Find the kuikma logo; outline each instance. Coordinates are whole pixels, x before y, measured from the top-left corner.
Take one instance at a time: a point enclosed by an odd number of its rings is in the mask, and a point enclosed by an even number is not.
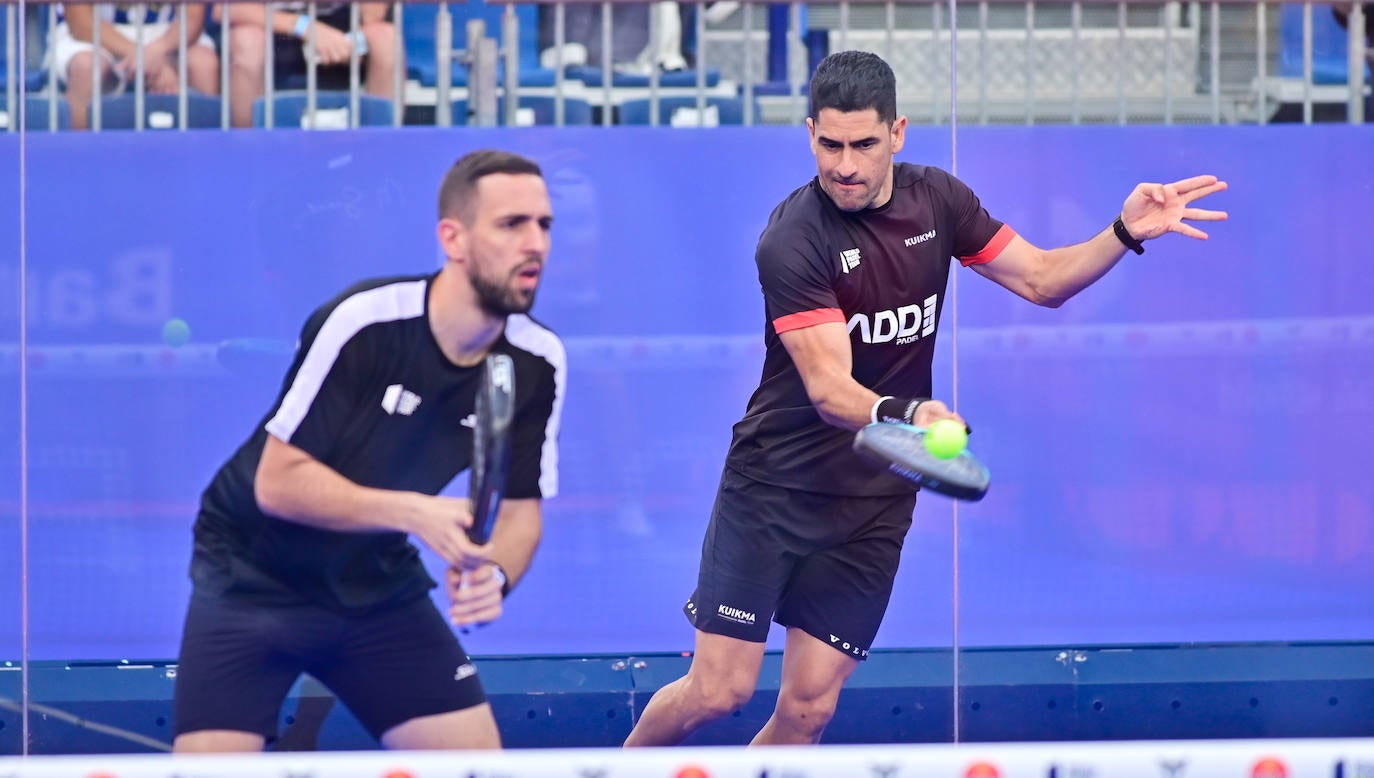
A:
[[[906,247],[911,247],[935,238],[936,234],[936,230],[932,229],[925,233],[907,238],[903,241]]]
[[[384,410],[389,414],[400,414],[406,416],[412,415],[415,410],[421,402],[421,397],[406,389],[400,384],[393,384],[386,388],[381,404]]]
[[[756,624],[756,614],[752,612],[747,611],[723,604],[718,606],[718,614],[724,618],[731,621],[742,624]]]
[[[840,258],[842,270],[846,275],[854,268],[860,264],[860,250],[857,248],[841,251]]]
[[[965,778],[1000,778],[1001,774],[999,769],[993,764],[989,762],[981,761],[972,764],[966,769],[964,774]]]
[[[854,313],[847,322],[848,331],[852,334],[857,327],[863,343],[874,344],[893,342],[897,345],[905,345],[932,334],[935,329],[935,319],[938,295],[931,295],[925,299],[921,305],[911,304],[877,312],[871,317],[863,313]]]
[[[1288,770],[1286,764],[1280,759],[1273,757],[1266,757],[1257,761],[1251,772],[1252,778],[1288,778]]]

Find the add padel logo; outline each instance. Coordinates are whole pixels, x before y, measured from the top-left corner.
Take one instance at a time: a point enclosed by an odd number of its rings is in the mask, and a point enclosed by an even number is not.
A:
[[[382,408],[389,414],[393,415],[398,413],[405,416],[412,415],[422,400],[419,396],[406,389],[400,384],[387,386],[381,404]]]
[[[847,331],[853,333],[857,328],[861,340],[869,345],[893,342],[897,345],[905,345],[934,333],[938,295],[930,295],[919,305],[915,303],[877,312],[870,316],[861,312],[853,314],[847,322]]]
[[[1251,774],[1252,778],[1288,778],[1288,770],[1286,764],[1280,759],[1273,757],[1266,757],[1257,761],[1252,769]]]
[[[994,764],[987,762],[975,762],[966,769],[964,774],[965,778],[1000,778],[1001,774],[999,770]]]
[[[845,274],[849,273],[851,269],[856,268],[860,263],[861,254],[859,248],[854,248],[840,252],[840,261],[842,270]]]

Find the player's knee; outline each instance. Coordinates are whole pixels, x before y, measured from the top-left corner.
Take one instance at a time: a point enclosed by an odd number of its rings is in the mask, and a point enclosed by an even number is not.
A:
[[[818,738],[833,717],[838,698],[832,694],[814,695],[800,695],[783,693],[779,695],[776,714],[789,729],[807,736],[814,740]]]
[[[792,730],[811,735],[812,739],[818,738],[835,714],[835,706],[840,698],[839,692],[827,689],[814,691],[789,689],[783,689],[782,693],[778,694],[778,716]]]
[[[743,707],[753,695],[753,686],[734,678],[703,677],[699,675],[695,677],[689,677],[688,685],[693,705],[703,716],[710,718],[718,718],[729,715]]]

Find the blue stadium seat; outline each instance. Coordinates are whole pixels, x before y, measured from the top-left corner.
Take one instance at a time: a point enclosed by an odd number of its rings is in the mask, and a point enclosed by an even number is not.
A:
[[[11,64],[6,60],[7,52],[7,41],[9,33],[8,22],[9,13],[4,5],[0,3],[0,92],[8,88],[11,69]],[[47,80],[47,71],[39,70],[35,71],[23,68],[22,88],[28,91],[36,91],[43,88]],[[42,19],[46,19],[46,8],[39,14]],[[22,33],[24,28],[21,22],[17,29]]]
[[[144,96],[144,107],[143,112],[145,129],[176,129],[180,128],[179,115],[179,99],[177,95],[149,94]],[[136,129],[136,103],[134,94],[125,93],[116,97],[102,97],[101,102],[101,129]],[[221,124],[221,106],[219,98],[196,93],[187,93],[187,128],[219,128]]]
[[[602,87],[604,83],[604,75],[601,66],[584,65],[567,68],[566,74],[568,78],[580,81],[588,87]],[[694,88],[697,84],[697,70],[684,70],[659,73],[659,86],[665,88]],[[613,70],[611,87],[648,88],[650,84],[650,77],[646,75],[629,74]],[[708,67],[705,72],[704,83],[706,87],[716,87],[720,80],[720,73],[718,69]]]
[[[714,106],[718,113],[719,125],[739,125],[744,123],[744,99],[737,97],[708,96],[704,101],[706,106]],[[624,125],[646,125],[650,123],[650,99],[629,99],[620,105],[619,122]],[[697,99],[693,96],[668,96],[659,98],[658,123],[664,126],[670,125],[672,116],[676,110],[683,108],[697,108]],[[756,101],[753,109],[754,121],[758,123],[761,113]]]
[[[403,20],[403,33],[408,74],[425,86],[432,87],[437,82],[436,38],[438,5],[434,3],[412,3],[405,6]],[[519,86],[546,87],[555,84],[554,71],[539,66],[537,46],[538,30],[538,7],[533,4],[516,4],[515,11],[519,27]],[[499,39],[505,6],[483,2],[448,3],[452,23],[454,50],[466,47],[466,24],[469,19],[480,18],[486,22],[488,36]],[[456,86],[467,86],[468,71],[466,66],[456,62],[452,65],[451,83]],[[504,84],[504,62],[500,63],[498,83]]]
[[[1313,84],[1346,84],[1348,80],[1348,32],[1336,22],[1328,5],[1314,5],[1312,9],[1312,34]],[[1281,9],[1279,66],[1280,76],[1299,79],[1303,78],[1303,6],[1299,4],[1285,4]],[[1364,79],[1368,80],[1370,71],[1366,64]]]
[[[533,110],[535,125],[554,125],[556,113],[555,98],[551,96],[541,96],[522,95],[518,102],[519,107]],[[576,125],[591,125],[593,115],[590,103],[582,99],[564,98],[564,124],[569,126]],[[466,125],[468,121],[468,104],[465,99],[452,101],[452,124],[456,126]],[[504,97],[498,97],[498,116],[504,117]]]
[[[49,129],[49,99],[45,96],[31,96],[25,96],[25,128],[29,131],[45,131]],[[70,130],[71,123],[69,106],[64,98],[60,98],[56,101],[57,115],[57,130]],[[0,90],[0,116],[3,116],[3,126],[7,129],[13,122],[17,121],[17,117],[10,114],[7,96]]]
[[[274,127],[285,128],[300,128],[309,101],[305,92],[276,92],[273,97]],[[392,100],[366,95],[359,95],[359,126],[392,126],[394,114]],[[350,105],[350,96],[348,92],[328,91],[316,92],[316,109],[330,110],[347,109]],[[265,127],[266,97],[256,99],[253,105],[253,123],[255,127]]]

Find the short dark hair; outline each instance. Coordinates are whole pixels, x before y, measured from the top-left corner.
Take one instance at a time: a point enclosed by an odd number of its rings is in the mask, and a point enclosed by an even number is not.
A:
[[[833,53],[825,57],[817,67],[810,81],[810,118],[815,119],[821,110],[829,108],[847,113],[875,109],[881,122],[891,125],[896,119],[896,97],[895,76],[890,66],[878,55],[868,52],[851,50]]]
[[[497,150],[486,149],[471,152],[458,159],[446,174],[440,188],[438,200],[438,218],[457,218],[465,222],[472,216],[473,194],[478,181],[485,176],[496,174],[527,174],[542,177],[542,172],[538,164],[527,158],[513,153]]]

